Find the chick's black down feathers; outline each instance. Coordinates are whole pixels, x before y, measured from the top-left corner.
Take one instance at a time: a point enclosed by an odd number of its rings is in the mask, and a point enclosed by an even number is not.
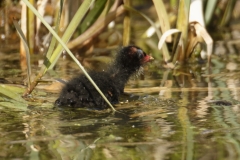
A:
[[[113,62],[106,71],[98,72],[93,71],[89,72],[90,77],[91,77],[106,97],[112,104],[118,103],[118,98],[121,93],[123,93],[124,87],[131,75],[138,71],[141,66],[145,63],[150,61],[153,58],[144,52],[139,47],[135,46],[127,46],[120,49],[116,56],[115,60]],[[69,81],[63,88],[58,99],[56,100],[55,104],[56,106],[77,107],[89,107],[99,109],[104,109],[108,107],[107,103],[105,101],[98,92],[85,75],[82,74]]]

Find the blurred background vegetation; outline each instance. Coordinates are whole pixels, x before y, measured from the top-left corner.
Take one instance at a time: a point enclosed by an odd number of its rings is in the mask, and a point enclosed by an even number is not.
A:
[[[212,55],[212,47],[214,55],[238,54],[239,47],[240,29],[239,23],[240,17],[240,0],[185,0],[181,1],[173,0],[155,0],[151,1],[141,0],[73,0],[37,0],[28,0],[49,25],[50,24],[79,61],[86,67],[97,67],[98,62],[106,62],[110,61],[112,53],[111,51],[118,48],[123,45],[134,44],[139,46],[154,56],[158,64],[167,68],[175,68],[177,64],[184,64],[185,62],[198,63],[208,56]],[[67,58],[68,56],[60,44],[56,42],[52,35],[44,24],[33,14],[32,10],[27,7],[25,1],[13,0],[5,0],[0,2],[0,51],[6,54],[11,54],[11,52],[20,52],[21,59],[26,59],[26,50],[22,44],[13,23],[14,20],[18,21],[26,38],[30,53],[33,55],[38,55],[44,59],[44,64],[34,81],[35,82],[43,76],[46,71],[53,68],[59,57]],[[171,29],[178,29],[173,33],[168,33],[165,36],[167,44],[160,48],[158,44],[163,34]],[[194,1],[198,3],[196,8],[189,7]]]
[[[160,30],[164,27],[159,25],[159,19],[157,11],[159,10],[160,14],[166,9],[170,28],[177,28],[176,24],[179,16],[179,11],[182,10],[178,0],[162,1],[164,4],[163,8],[158,8],[157,4],[152,1],[137,0],[133,1],[109,0],[96,0],[78,25],[72,36],[68,46],[80,59],[92,57],[92,55],[105,55],[107,54],[106,50],[129,44],[135,44],[139,45],[145,49],[151,51],[157,48],[158,39],[156,34],[148,35],[147,31],[152,26],[138,13],[127,10],[122,11],[119,15],[111,17],[107,19],[110,14],[122,5],[129,6],[135,9],[139,12],[146,15],[149,19],[153,21]],[[18,0],[5,0],[1,2],[0,18],[1,50],[2,51],[20,50],[18,44],[20,39],[16,35],[16,30],[13,24],[13,20],[18,20],[26,18],[25,24],[21,23],[22,26],[25,25],[26,31],[25,31],[31,53],[38,54],[45,54],[50,42],[49,32],[43,24],[36,17],[32,15],[31,11],[27,10],[25,15],[23,15],[24,3]],[[238,8],[240,4],[239,0],[217,0],[209,1],[203,0],[203,16],[205,19],[207,29],[214,38],[215,41],[220,40],[228,40],[239,39],[239,18],[240,14]],[[60,0],[32,0],[31,2],[48,23],[52,26],[56,26],[60,5]],[[63,3],[63,9],[59,27],[58,35],[62,36],[66,29],[82,2],[82,0],[77,0],[73,1],[69,0],[65,0]],[[94,34],[90,34],[84,39],[88,39],[83,42],[77,38],[94,25],[96,26]],[[95,23],[99,18],[105,18],[106,22],[103,27]],[[160,54],[155,51],[151,53],[156,57],[161,58]],[[184,1],[186,7],[190,2],[190,1]],[[191,13],[192,14],[201,14],[196,12]]]

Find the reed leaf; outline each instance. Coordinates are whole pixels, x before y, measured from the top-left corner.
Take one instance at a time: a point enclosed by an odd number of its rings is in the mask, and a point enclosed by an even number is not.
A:
[[[62,41],[65,43],[67,43],[76,29],[79,24],[82,20],[85,15],[92,4],[93,4],[95,0],[85,0],[87,1],[83,1],[83,2],[77,11],[70,23],[63,35],[62,37]],[[58,44],[51,57],[49,60],[49,62],[52,64],[49,67],[49,69],[52,69],[55,65],[63,50],[63,48],[61,44]],[[23,0],[25,1],[27,0]],[[45,71],[46,73],[46,70]]]
[[[228,0],[227,2],[227,6],[224,13],[223,17],[220,24],[221,27],[225,26],[229,21],[231,17],[232,12],[237,0]]]
[[[188,30],[189,20],[190,1],[191,0],[181,0],[179,3],[178,13],[177,24],[177,29],[179,29],[180,30],[182,34],[181,35],[181,39],[183,43],[179,51],[175,56],[177,56],[178,61],[183,62],[185,59],[185,51],[187,43]]]
[[[110,23],[111,21],[116,19],[116,17],[117,17],[125,12],[125,10],[123,6],[121,4],[117,9],[113,11],[106,15],[106,17],[101,17],[89,28],[82,34],[78,37],[68,43],[67,45],[69,49],[72,49],[76,47],[80,47],[84,45],[87,41],[91,40],[91,38],[95,37],[100,31],[106,27],[106,25]]]
[[[21,28],[15,20],[13,22],[18,34],[20,37],[24,45],[26,57],[27,67],[27,74],[28,84],[28,88],[30,88],[31,80],[31,71],[30,58],[30,54],[27,41],[25,36],[24,35],[24,34],[21,29]]]
[[[51,62],[49,62],[49,60],[54,50],[56,42],[57,42],[56,38],[53,36],[51,40],[50,45],[47,52],[46,56],[44,60],[44,65],[48,68],[50,66]],[[57,33],[59,32],[59,28],[61,17],[63,5],[63,0],[60,0],[60,8],[56,19],[55,26],[55,32]]]
[[[175,33],[182,32],[180,30],[176,29],[169,29],[171,30],[167,30],[166,33],[165,31],[161,38],[158,44],[158,48],[160,51],[162,47],[167,38],[168,37]]]
[[[27,9],[27,34],[28,32],[27,37],[28,43],[29,53],[33,54],[34,50],[35,34],[35,23],[33,23],[34,21],[34,17],[35,19],[33,12],[32,14],[31,10]],[[28,1],[32,4],[34,4],[34,0],[30,0]]]
[[[112,1],[111,0],[107,0],[103,9],[100,16],[98,17],[105,17],[109,11],[111,4],[112,6]]]
[[[190,8],[189,19],[189,23],[193,22],[197,22],[201,24],[203,26],[205,26],[205,23],[203,13],[203,4],[202,0],[193,0],[195,1],[191,1]]]
[[[207,52],[208,60],[208,64],[210,64],[211,56],[213,48],[213,40],[209,34],[208,33],[206,29],[198,23],[194,23],[196,24],[194,26],[198,37],[204,38],[203,39],[207,45]]]
[[[102,12],[104,8],[107,1],[108,0],[96,0],[96,3],[95,1],[94,6],[84,19],[81,24],[80,29],[80,33],[82,33],[88,29],[86,28],[89,28],[97,19]]]
[[[130,13],[131,12],[127,11],[124,18],[123,29],[123,46],[127,46],[128,45],[130,41],[131,25],[131,18]],[[124,3],[125,5],[130,6],[131,6],[131,1],[129,0],[125,0]]]
[[[162,33],[163,33],[169,30],[170,29],[170,25],[167,12],[166,9],[166,8],[162,0],[153,0],[154,5],[157,13],[160,24],[160,26]],[[170,35],[169,37],[166,37],[166,41],[169,42],[173,41],[172,40]]]
[[[25,103],[27,102],[17,93],[16,94],[16,90],[14,90],[18,87],[7,86],[9,85],[2,85],[1,83],[0,88],[0,94],[2,94],[18,102]]]
[[[205,13],[205,22],[207,26],[210,22],[212,18],[214,11],[216,7],[216,5],[218,1],[219,0],[211,0],[207,1]]]
[[[19,110],[26,111],[28,108],[27,109],[28,105],[27,103],[20,103],[17,101],[12,100],[8,101],[0,102],[0,106],[7,107],[7,108],[11,108]]]

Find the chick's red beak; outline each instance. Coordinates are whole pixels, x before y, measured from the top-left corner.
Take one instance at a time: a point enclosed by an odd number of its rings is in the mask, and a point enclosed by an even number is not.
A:
[[[141,62],[145,63],[153,61],[155,59],[152,57],[153,56],[147,55],[143,58],[143,61]]]

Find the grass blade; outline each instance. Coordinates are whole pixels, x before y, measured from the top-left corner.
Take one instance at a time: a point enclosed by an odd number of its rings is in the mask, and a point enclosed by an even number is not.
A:
[[[107,1],[108,0],[97,0],[96,3],[95,3],[93,8],[87,15],[84,19],[82,23],[81,24],[80,29],[80,33],[82,33],[93,24],[100,15],[104,8]]]
[[[224,13],[223,17],[220,24],[221,27],[225,26],[229,21],[231,17],[232,12],[237,0],[228,0],[227,2],[227,6]]]
[[[62,37],[62,41],[65,43],[67,43],[76,29],[79,24],[80,23],[87,12],[88,10],[95,0],[85,0],[87,1],[83,1],[82,5],[80,6],[70,23],[63,35]],[[49,69],[52,69],[55,65],[63,50],[63,48],[61,44],[58,44],[51,57],[49,60],[49,62],[52,64],[49,67]],[[25,1],[27,0],[22,0]],[[42,21],[44,20],[43,18]],[[46,70],[45,71],[46,73]]]
[[[18,24],[15,20],[13,22],[18,34],[19,34],[20,37],[24,45],[26,55],[27,67],[27,74],[28,84],[28,88],[30,88],[31,80],[31,72],[30,59],[30,55],[28,46],[26,38],[23,33],[20,26]]]
[[[26,103],[26,102],[19,94],[15,93],[16,92],[9,87],[10,86],[4,85],[0,85],[0,93],[14,100],[19,102]]]
[[[33,54],[34,52],[34,47],[35,43],[34,45],[35,39],[35,23],[33,23],[34,21],[34,17],[35,19],[33,12],[32,14],[31,10],[27,9],[27,33],[29,33],[25,36],[27,36],[29,52],[29,53]],[[29,0],[30,3],[34,5],[35,1],[33,0]]]
[[[218,1],[219,0],[211,0],[207,1],[207,3],[205,13],[205,21],[207,25],[209,24],[213,15],[214,11],[216,7],[215,7]]]
[[[55,45],[57,41],[55,37],[53,36],[51,40],[50,45],[47,52],[46,56],[44,60],[44,65],[48,68],[51,64],[49,61],[50,58],[52,54],[55,47]],[[58,33],[59,29],[59,28],[61,17],[63,5],[63,0],[61,0],[60,3],[60,7],[56,20],[55,25],[56,23],[55,28],[55,32]]]
[[[123,27],[123,46],[127,46],[128,45],[130,41],[131,27],[131,18],[130,13],[131,12],[127,11],[124,18]],[[125,4],[128,6],[131,6],[131,1],[129,0],[125,0],[124,3]]]
[[[167,12],[163,2],[162,0],[153,0],[154,5],[157,13],[160,24],[161,29],[162,33],[163,33],[169,30],[170,29],[170,25]],[[166,41],[169,42],[171,42],[171,36],[167,37],[166,36]]]
[[[181,36],[182,43],[183,43],[181,47],[180,54],[174,54],[180,58],[177,59],[181,62],[183,62],[185,59],[185,52],[184,52],[186,48],[187,42],[188,33],[189,17],[190,4],[190,0],[181,0],[179,3],[178,15],[177,22],[177,30],[178,28],[181,32],[182,33]]]

